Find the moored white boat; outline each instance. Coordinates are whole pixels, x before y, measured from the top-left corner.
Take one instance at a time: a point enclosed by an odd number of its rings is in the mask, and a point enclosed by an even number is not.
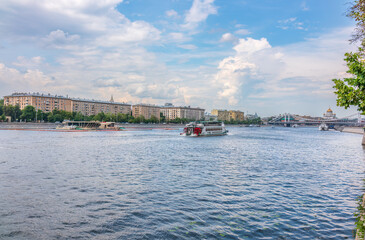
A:
[[[192,136],[196,137],[201,136],[220,136],[225,135],[229,132],[228,131],[225,127],[223,122],[215,121],[199,121],[195,122],[192,122],[186,125],[185,129],[184,127],[184,132],[179,135],[188,136]]]
[[[327,124],[323,123],[322,122],[319,126],[319,130],[322,131],[328,131],[329,128],[328,128]]]

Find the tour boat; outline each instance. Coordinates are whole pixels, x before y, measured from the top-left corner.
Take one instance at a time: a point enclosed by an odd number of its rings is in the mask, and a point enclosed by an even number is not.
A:
[[[184,127],[184,132],[179,135],[188,136],[192,136],[196,137],[201,136],[219,136],[226,135],[228,132],[225,127],[223,122],[215,121],[198,121],[196,122],[192,122],[186,125],[185,129]]]

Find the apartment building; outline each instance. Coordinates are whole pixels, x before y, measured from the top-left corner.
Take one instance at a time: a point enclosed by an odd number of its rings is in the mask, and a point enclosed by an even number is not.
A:
[[[223,110],[213,109],[211,112],[211,114],[217,116],[217,119],[220,121],[232,121],[230,120],[239,121],[244,121],[244,114],[242,111],[234,110]]]
[[[101,112],[115,114],[121,113],[126,114],[130,114],[131,112],[131,105],[129,104],[112,102],[94,101],[85,100],[79,99],[73,99],[71,103],[71,106],[72,112],[80,112],[85,115],[89,116],[91,115],[95,115]]]
[[[244,113],[242,111],[234,110],[230,110],[229,112],[229,116],[230,120],[239,121],[241,122],[244,121]]]
[[[136,117],[142,116],[146,119],[150,119],[153,115],[154,116],[159,120],[160,120],[160,111],[161,107],[153,105],[145,104],[138,104],[132,106],[132,113],[133,117],[138,118]]]
[[[86,116],[95,115],[101,112],[108,113],[116,114],[120,113],[129,114],[131,113],[131,105],[129,104],[112,102],[81,99],[72,98],[48,94],[32,93],[14,93],[11,95],[4,97],[4,105],[18,105],[22,109],[29,105],[33,106],[37,110],[41,110],[44,112],[51,112],[56,109],[71,112],[79,112]]]
[[[177,118],[183,119],[181,118],[183,118],[191,120],[200,120],[204,119],[204,115],[205,109],[198,108],[184,107],[166,106],[166,104],[164,108],[163,106],[160,110],[164,117],[165,115],[166,120],[173,120]]]
[[[31,93],[14,93],[11,95],[4,97],[4,106],[13,105],[19,105],[20,109],[24,109],[25,107],[29,105],[33,106],[36,110],[41,110],[44,112],[50,112],[56,109],[62,110],[66,111],[71,112],[71,99],[67,97],[59,96],[55,95],[55,96],[49,94]]]
[[[216,115],[218,120],[221,121],[230,121],[230,116],[229,111],[225,110],[223,110],[213,109],[211,112],[212,115]]]

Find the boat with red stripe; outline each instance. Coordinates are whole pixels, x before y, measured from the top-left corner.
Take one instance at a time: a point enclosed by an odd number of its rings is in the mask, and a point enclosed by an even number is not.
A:
[[[191,122],[185,126],[183,133],[180,133],[180,135],[187,136],[199,137],[200,136],[220,136],[227,135],[228,131],[225,127],[224,123],[219,121],[194,121],[196,122]]]

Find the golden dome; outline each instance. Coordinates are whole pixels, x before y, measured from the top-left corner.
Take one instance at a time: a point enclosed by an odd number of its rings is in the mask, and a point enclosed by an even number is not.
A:
[[[330,107],[327,111],[328,112],[333,112]]]

